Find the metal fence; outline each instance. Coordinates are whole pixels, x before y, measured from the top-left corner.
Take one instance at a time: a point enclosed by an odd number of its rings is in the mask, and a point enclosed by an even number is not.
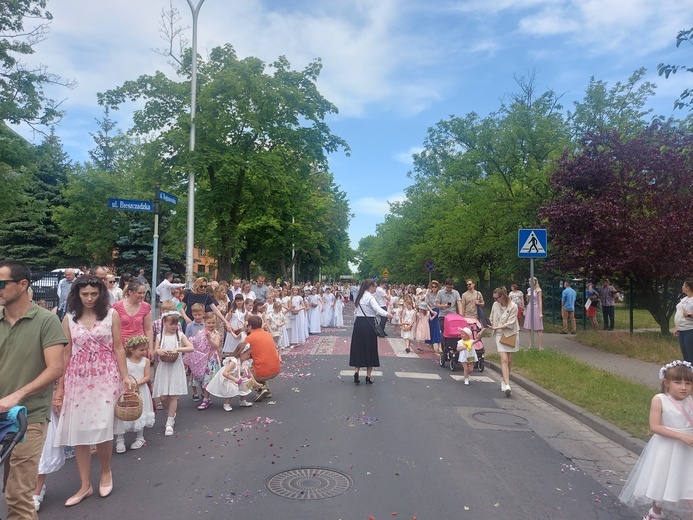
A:
[[[32,300],[37,303],[41,300],[45,301],[46,307],[49,310],[58,305],[58,300],[57,289],[59,282],[64,276],[61,272],[50,272],[32,271],[31,288],[33,292]]]

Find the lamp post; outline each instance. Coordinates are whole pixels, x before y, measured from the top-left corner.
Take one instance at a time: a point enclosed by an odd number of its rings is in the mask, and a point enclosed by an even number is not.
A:
[[[195,123],[197,80],[197,23],[199,11],[205,0],[199,0],[197,6],[194,6],[192,0],[186,0],[189,6],[193,17],[191,83],[191,123],[189,149],[192,157],[195,147]],[[191,164],[189,174],[188,213],[187,224],[186,263],[186,283],[191,287],[193,280],[194,248],[194,228],[195,206],[195,173],[194,168]]]

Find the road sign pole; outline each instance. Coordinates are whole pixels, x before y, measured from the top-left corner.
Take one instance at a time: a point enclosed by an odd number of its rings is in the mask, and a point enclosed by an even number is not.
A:
[[[530,278],[529,282],[530,292],[530,342],[530,349],[534,344],[534,331],[535,325],[534,316],[534,300],[535,296],[534,273],[534,258],[530,258]]]
[[[151,307],[152,319],[155,320],[158,318],[158,314],[156,302],[156,288],[158,285],[158,263],[159,229],[159,215],[160,211],[159,192],[159,187],[157,183],[156,188],[156,192],[154,204],[154,229],[153,240],[152,283],[151,288],[152,292],[151,299]]]

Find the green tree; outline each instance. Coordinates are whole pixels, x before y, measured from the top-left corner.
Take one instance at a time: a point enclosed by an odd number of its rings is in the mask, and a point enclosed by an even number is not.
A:
[[[265,248],[280,252],[290,265],[291,235],[294,242],[309,235],[310,220],[298,218],[318,186],[322,186],[321,172],[327,171],[327,155],[347,146],[344,141],[331,133],[324,121],[326,115],[337,112],[337,108],[321,96],[315,85],[321,68],[320,61],[312,62],[302,71],[294,71],[283,56],[271,65],[272,73],[268,73],[263,62],[255,58],[238,59],[232,47],[228,45],[211,49],[208,60],[199,63],[196,127],[197,142],[194,154],[188,153],[190,52],[185,55],[179,72],[183,79],[177,83],[159,72],[152,76],[143,76],[98,96],[101,104],[115,110],[127,100],[144,100],[144,107],[135,112],[133,134],[145,136],[156,133],[152,149],[176,178],[174,182],[181,186],[186,185],[188,168],[197,171],[196,227],[205,244],[220,260],[220,277],[228,278],[232,270],[248,277],[252,261],[273,256]],[[291,214],[298,224],[291,225]]]
[[[22,188],[12,193],[15,199],[11,204],[12,212],[4,221],[0,229],[0,256],[13,258],[23,261],[35,269],[44,270],[55,267],[63,260],[60,231],[52,219],[55,208],[64,205],[61,190],[66,181],[71,165],[66,153],[62,150],[62,144],[52,129],[41,144],[33,150],[32,166],[27,171]]]
[[[658,66],[658,73],[661,77],[663,75],[668,79],[670,75],[675,74],[680,71],[693,73],[693,67],[682,65],[676,65],[660,63]],[[681,94],[674,104],[674,107],[680,109],[687,107],[691,110],[693,110],[693,88],[686,88]],[[680,31],[677,36],[676,43],[677,48],[683,43],[687,43],[693,45],[693,28]]]
[[[34,46],[46,38],[49,23],[53,17],[46,9],[47,0],[13,0],[0,4],[0,120],[15,124],[22,122],[32,125],[46,125],[60,118],[62,114],[56,102],[45,96],[44,87],[50,84],[61,84],[69,87],[73,84],[49,72],[45,66],[27,66],[21,59],[34,53]],[[25,27],[27,21],[34,25]]]

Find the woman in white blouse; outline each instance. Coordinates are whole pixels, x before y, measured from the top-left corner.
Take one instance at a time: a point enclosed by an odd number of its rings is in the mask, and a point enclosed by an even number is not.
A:
[[[392,315],[380,307],[374,297],[376,286],[375,280],[369,279],[362,283],[355,300],[355,319],[351,341],[349,366],[353,366],[355,370],[354,375],[354,384],[360,384],[359,375],[360,367],[366,367],[366,384],[372,384],[371,375],[373,367],[379,367],[378,343],[378,337],[375,331],[376,316],[385,316],[390,319]]]

